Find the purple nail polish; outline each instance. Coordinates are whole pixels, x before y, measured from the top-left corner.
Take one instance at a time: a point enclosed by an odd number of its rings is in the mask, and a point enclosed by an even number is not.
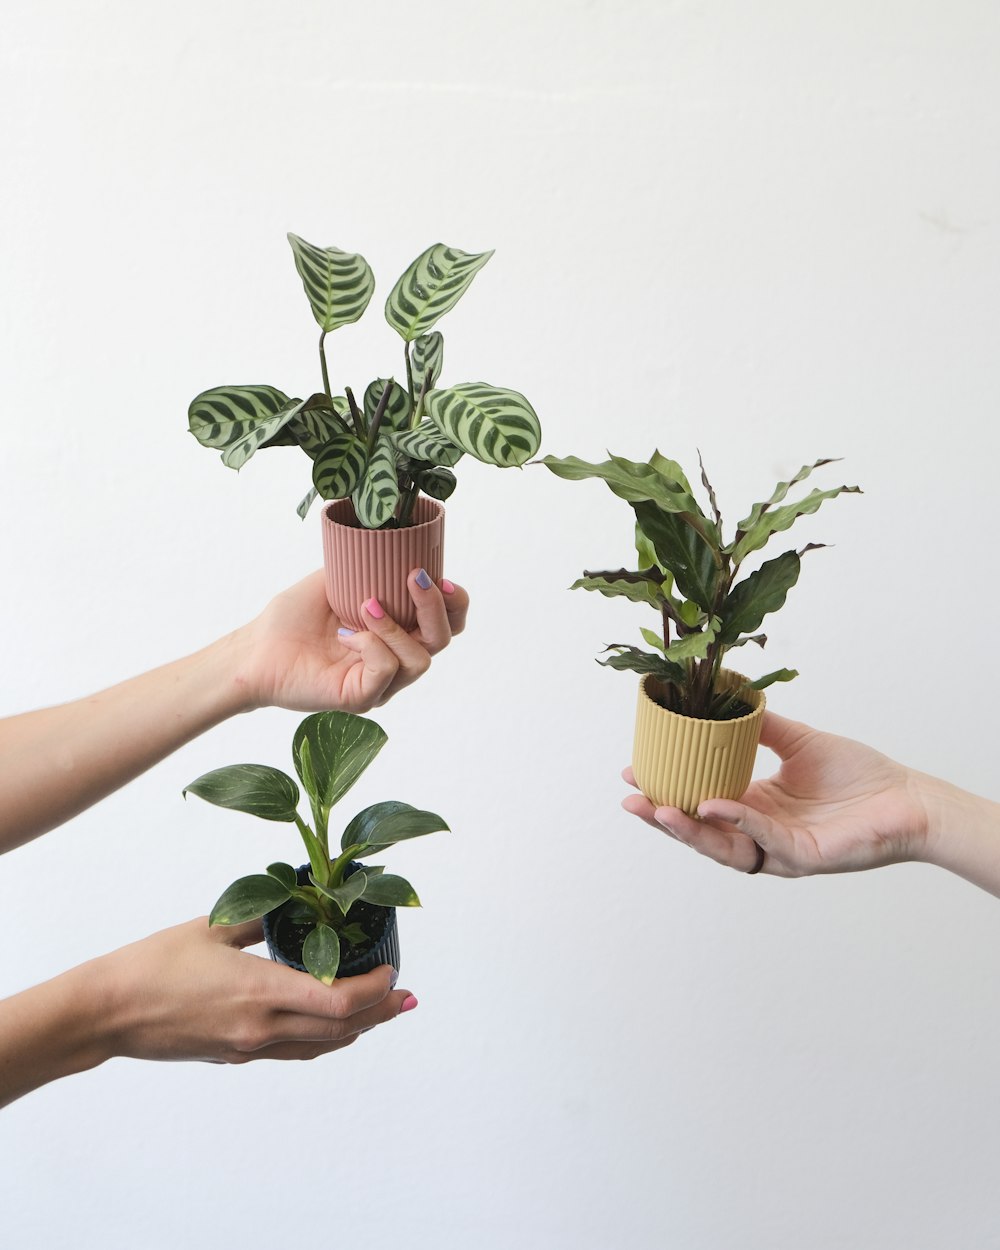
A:
[[[415,580],[417,584],[420,588],[425,590],[430,589],[433,584],[432,580],[425,569],[421,568],[416,575]]]
[[[340,627],[338,630],[338,635],[345,637],[355,636],[356,631],[353,630],[346,627]]]

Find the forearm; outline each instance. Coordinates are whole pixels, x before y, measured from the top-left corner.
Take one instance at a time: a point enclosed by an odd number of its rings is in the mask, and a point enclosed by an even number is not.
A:
[[[0,1108],[41,1086],[63,1077],[94,1068],[112,1055],[105,1036],[99,973],[96,961],[71,970],[47,982],[0,1002]]]
[[[0,720],[0,854],[64,822],[144,771],[197,735],[251,704],[241,678],[243,637],[237,632],[194,654],[92,696],[71,703]]]
[[[1000,804],[970,793],[937,778],[916,774],[923,807],[927,814],[927,831],[923,859],[953,872],[1000,898]]]

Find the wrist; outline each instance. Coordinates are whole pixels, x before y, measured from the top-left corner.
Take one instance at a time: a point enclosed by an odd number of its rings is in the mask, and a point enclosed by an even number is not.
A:
[[[926,815],[926,834],[921,859],[965,878],[1000,896],[1000,804],[966,791],[946,781],[923,774],[916,774],[921,803]]]

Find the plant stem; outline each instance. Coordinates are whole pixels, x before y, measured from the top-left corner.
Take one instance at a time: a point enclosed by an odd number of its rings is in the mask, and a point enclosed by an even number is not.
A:
[[[390,395],[393,383],[390,379],[383,391],[376,408],[368,434],[368,452],[370,456],[376,445],[379,429],[382,423]]]
[[[415,401],[412,365],[410,354],[410,346],[408,341],[404,340],[404,355],[406,368],[407,386],[410,403],[412,412],[415,406]]]
[[[295,822],[306,847],[310,864],[314,877],[324,885],[328,885],[328,857],[324,852],[321,841],[296,813]]]
[[[319,350],[323,381],[325,394],[330,401],[332,407],[332,395],[325,352],[324,342],[327,331],[321,331],[319,342]]]
[[[350,387],[345,387],[345,394],[348,401],[351,415],[357,437],[364,440],[365,434],[362,415],[359,409],[355,398],[353,392]]]

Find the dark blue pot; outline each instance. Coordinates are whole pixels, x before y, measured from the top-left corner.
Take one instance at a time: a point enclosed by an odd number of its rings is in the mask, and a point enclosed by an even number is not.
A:
[[[396,907],[378,907],[377,910],[385,914],[385,923],[381,935],[375,944],[365,952],[341,963],[337,973],[338,979],[363,974],[385,964],[393,966],[398,973],[400,969],[400,958]],[[272,960],[303,972],[307,971],[302,963],[287,956],[279,948],[275,939],[275,930],[284,910],[284,904],[263,916],[264,937]],[[299,884],[308,884],[310,867],[307,863],[296,870]],[[364,866],[359,862],[351,862],[345,874],[345,879]]]

